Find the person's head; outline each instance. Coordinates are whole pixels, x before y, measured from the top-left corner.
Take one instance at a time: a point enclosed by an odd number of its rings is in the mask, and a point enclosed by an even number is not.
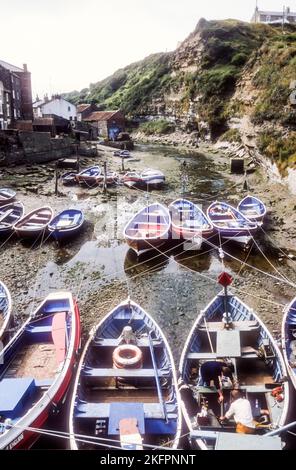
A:
[[[231,379],[232,375],[232,372],[230,368],[226,366],[222,368],[223,376],[228,377],[230,377]]]
[[[231,396],[233,400],[234,401],[240,399],[238,398],[242,398],[242,394],[241,390],[237,389],[231,391]]]

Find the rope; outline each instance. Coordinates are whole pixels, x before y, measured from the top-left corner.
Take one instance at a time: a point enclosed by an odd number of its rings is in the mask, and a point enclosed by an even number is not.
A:
[[[132,443],[128,441],[119,440],[104,438],[93,436],[81,434],[71,434],[68,432],[37,428],[31,427],[30,426],[25,428],[25,430],[34,432],[52,437],[59,437],[63,439],[67,439],[74,438],[78,442],[87,443],[103,447],[106,447],[106,443],[114,443],[134,445],[139,445],[136,443]],[[171,450],[164,446],[156,446],[149,444],[143,444],[141,445],[149,449],[158,450]],[[120,450],[123,450],[121,446],[114,446],[109,444],[108,447]],[[24,428],[15,424],[10,427],[24,430]],[[166,442],[166,446],[175,441],[173,440]]]

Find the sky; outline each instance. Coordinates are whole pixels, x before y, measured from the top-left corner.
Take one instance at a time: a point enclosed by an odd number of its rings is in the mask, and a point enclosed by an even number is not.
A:
[[[77,0],[0,0],[1,37],[0,58],[19,67],[26,62],[32,74],[33,96],[37,93],[42,97],[46,93],[50,94],[82,89],[110,75],[118,69],[143,58],[152,53],[174,50],[180,41],[184,40],[194,29],[200,18],[213,19],[233,18],[249,21],[253,13],[256,1],[236,0]],[[258,4],[261,9],[282,10],[285,0],[258,0]],[[285,4],[293,10],[296,10],[296,0]]]

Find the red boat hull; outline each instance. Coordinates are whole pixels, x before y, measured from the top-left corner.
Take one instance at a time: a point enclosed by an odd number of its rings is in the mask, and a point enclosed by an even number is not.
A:
[[[75,368],[77,361],[81,338],[80,317],[79,309],[76,301],[75,304],[75,335],[73,353],[70,360],[66,374],[58,390],[51,401],[35,420],[30,423],[30,427],[41,429],[51,413],[53,407],[58,408],[62,401],[69,387]],[[20,430],[19,436],[12,441],[6,448],[6,450],[10,450],[21,449],[25,450],[30,448],[37,441],[40,436],[38,433],[29,430],[23,431]]]

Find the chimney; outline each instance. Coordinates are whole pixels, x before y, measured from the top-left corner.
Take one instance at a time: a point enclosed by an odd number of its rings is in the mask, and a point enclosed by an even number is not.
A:
[[[44,101],[47,103],[49,101],[48,96],[46,93],[44,96]]]
[[[27,72],[28,71],[27,66],[27,64],[23,64],[23,68],[24,72]]]

